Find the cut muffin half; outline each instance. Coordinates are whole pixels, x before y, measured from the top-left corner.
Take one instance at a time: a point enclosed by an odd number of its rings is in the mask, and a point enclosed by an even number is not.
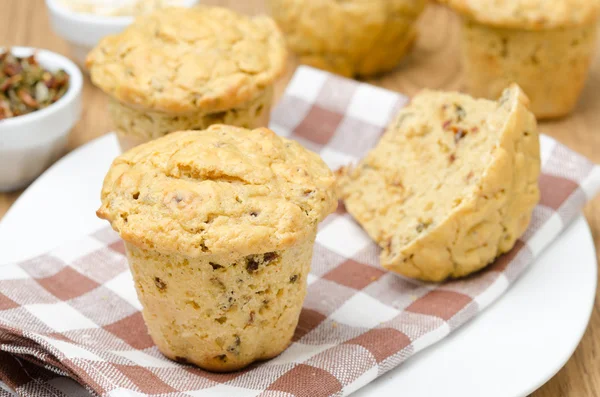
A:
[[[539,199],[538,178],[540,170],[539,137],[535,118],[528,108],[528,100],[519,87],[514,85],[505,90],[498,102],[474,98],[460,93],[425,91],[414,97],[410,105],[402,109],[377,146],[357,166],[339,170],[338,189],[347,209],[381,247],[381,265],[393,271],[411,277],[438,282],[449,277],[461,277],[483,268],[501,254],[510,250],[529,225],[532,211]]]

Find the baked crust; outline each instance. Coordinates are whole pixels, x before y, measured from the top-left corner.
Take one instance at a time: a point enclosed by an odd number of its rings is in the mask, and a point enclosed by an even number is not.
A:
[[[135,246],[168,254],[174,253],[190,257],[205,257],[209,255],[230,256],[234,259],[241,256],[285,249],[307,238],[315,229],[317,224],[335,209],[337,202],[333,192],[334,176],[318,155],[303,148],[299,143],[280,137],[266,128],[251,130],[222,125],[214,125],[205,130],[175,132],[153,141],[136,147],[115,159],[105,179],[101,195],[102,205],[97,212],[98,216],[109,221],[122,238]]]
[[[283,73],[286,59],[285,42],[275,23],[269,18],[264,16],[249,18],[224,8],[200,6],[192,8],[168,8],[140,17],[122,33],[104,38],[88,56],[86,63],[93,83],[116,99],[132,107],[169,113],[188,113],[194,111],[206,113],[228,110],[257,97]]]

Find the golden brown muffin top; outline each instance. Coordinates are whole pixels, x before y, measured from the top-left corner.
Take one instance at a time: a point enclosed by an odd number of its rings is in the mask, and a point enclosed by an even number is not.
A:
[[[106,37],[89,53],[86,63],[93,83],[118,100],[131,106],[171,113],[184,113],[193,111],[214,112],[232,108],[254,98],[281,75],[284,69],[286,57],[285,43],[275,23],[268,17],[246,17],[224,8],[200,6],[192,8],[167,8],[139,17],[122,33]]]
[[[175,132],[130,150],[115,159],[104,181],[101,196],[102,204],[96,215],[107,220],[123,239],[139,247],[194,257],[211,254],[239,256],[285,249],[315,233],[317,224],[335,209],[337,203],[334,193],[334,176],[318,155],[303,148],[299,143],[280,137],[267,128],[252,130],[222,125],[214,125],[206,130]]]
[[[447,4],[467,17],[481,23],[498,27],[517,28],[529,30],[540,30],[585,25],[598,19],[600,11],[600,0],[437,0],[441,3]]]

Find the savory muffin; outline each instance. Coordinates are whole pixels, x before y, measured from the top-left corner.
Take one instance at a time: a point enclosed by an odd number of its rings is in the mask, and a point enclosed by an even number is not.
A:
[[[425,91],[414,97],[410,105],[402,109],[377,146],[355,168],[341,169],[338,188],[347,209],[377,243],[382,247],[381,264],[388,269],[406,276],[438,282],[449,277],[461,277],[483,268],[501,254],[509,251],[528,226],[532,212],[539,199],[538,177],[540,172],[539,139],[535,117],[528,109],[528,100],[516,85],[506,90],[497,103],[483,99],[476,100],[464,94]]]
[[[348,0],[344,1],[326,0],[268,0],[272,15],[286,36],[288,45],[297,55],[300,62],[345,76],[366,76],[378,74],[395,68],[410,48],[416,36],[415,22],[426,6],[428,0]]]
[[[274,22],[268,17],[249,18],[223,8],[201,6],[192,8],[169,8],[139,17],[123,32],[103,39],[87,58],[87,63],[93,83],[107,93],[111,99],[109,110],[122,145],[126,149],[174,131],[189,129],[204,129],[213,124],[222,123],[249,128],[267,126],[273,95],[273,85],[284,69],[286,58],[285,43]]]
[[[281,138],[266,128],[253,130],[214,124],[208,130],[176,132],[132,149],[115,159],[105,179],[101,195],[102,205],[97,214],[108,221],[124,240],[139,299],[143,306],[143,315],[151,336],[159,349],[168,357],[215,371],[237,370],[255,361],[275,357],[288,346],[297,324],[304,297],[318,223],[334,210],[337,203],[333,193],[334,177],[322,160],[296,142]]]
[[[600,2],[596,0],[520,0],[499,2],[494,0],[442,0],[463,15],[463,62],[466,82],[469,92],[474,96],[492,99],[497,97],[505,87],[514,82],[520,85],[530,99],[532,112],[540,119],[564,116],[571,112],[575,105],[586,80],[596,43],[600,8]]]

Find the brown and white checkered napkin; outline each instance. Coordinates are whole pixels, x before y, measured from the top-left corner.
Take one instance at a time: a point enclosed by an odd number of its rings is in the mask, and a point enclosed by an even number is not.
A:
[[[378,264],[378,248],[342,208],[322,223],[318,235],[306,299],[293,344],[279,357],[232,374],[216,374],[170,361],[160,354],[147,334],[124,254],[124,247],[115,232],[105,229],[39,257],[20,263],[8,264],[0,268],[0,377],[21,396],[40,396],[82,393],[82,387],[67,378],[74,379],[92,393],[114,397],[147,395],[178,396],[345,396],[398,365],[412,355],[443,338],[497,299],[544,248],[562,231],[600,187],[600,168],[548,137],[542,137],[543,174],[540,180],[542,196],[529,229],[513,250],[484,271],[466,279],[439,284],[428,284],[403,278],[383,270]],[[362,157],[376,142],[390,119],[407,101],[406,96],[303,67],[297,71],[280,103],[273,113],[271,127],[279,134],[293,138],[320,154],[333,169]]]

